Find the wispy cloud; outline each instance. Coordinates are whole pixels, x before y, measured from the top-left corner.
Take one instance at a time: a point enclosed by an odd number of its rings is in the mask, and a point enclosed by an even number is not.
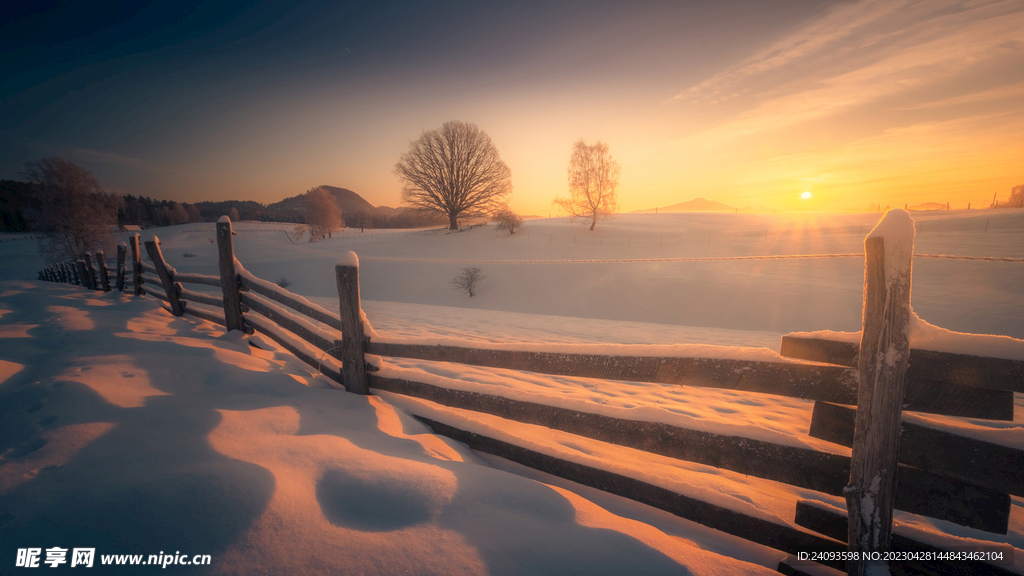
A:
[[[1024,97],[1024,82],[1013,84],[988,90],[933,101],[917,103],[899,108],[901,110],[922,110],[943,108],[983,102],[989,102],[1006,99]]]
[[[1024,5],[1019,0],[959,1],[864,0],[856,4],[841,5],[728,70],[722,72],[675,96],[674,100],[699,104],[732,101],[741,111],[713,131],[726,138],[785,127],[842,112],[886,98],[954,78],[977,67],[1008,56],[1019,65],[1024,48],[1020,30],[1024,30]],[[965,85],[955,98],[968,98],[973,88]]]

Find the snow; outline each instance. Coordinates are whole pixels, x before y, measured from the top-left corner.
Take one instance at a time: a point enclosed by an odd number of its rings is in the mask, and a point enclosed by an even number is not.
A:
[[[359,268],[359,261],[358,257],[354,251],[348,251],[341,255],[338,260],[337,263],[338,266],[352,267]]]
[[[909,274],[915,234],[914,222],[907,211],[900,209],[889,210],[865,239],[880,238],[884,239],[884,247],[885,275],[887,287],[891,290],[893,285],[903,277]]]
[[[209,573],[724,574],[772,573],[783,554],[629,501],[474,452],[425,428],[410,414],[418,414],[567,459],[639,478],[761,518],[792,525],[795,500],[803,498],[842,508],[841,498],[395,395],[361,397],[344,393],[262,335],[245,336],[191,317],[173,318],[155,300],[31,280],[44,265],[33,239],[0,242],[0,275],[0,520],[4,533],[3,564],[17,547],[96,545],[98,554],[178,550],[213,555]],[[533,220],[513,237],[480,227],[458,235],[429,231],[342,232],[329,241],[292,246],[282,235],[291,225],[239,222],[234,240],[239,272],[280,291],[270,280],[286,277],[299,297],[335,316],[338,303],[333,266],[345,252],[358,252],[366,330],[376,340],[602,354],[714,356],[784,362],[776,353],[783,332],[830,330],[833,337],[859,343],[863,258],[652,261],[661,258],[857,253],[879,215],[770,215],[684,214],[623,215],[591,232],[560,220]],[[811,402],[735,391],[554,376],[388,357],[371,359],[387,375],[598,413],[847,454],[850,450],[808,436]],[[1020,262],[914,261],[913,308],[936,327],[912,314],[911,346],[1019,358],[1024,321]],[[1024,211],[916,213],[928,223],[912,242],[923,253],[1024,258]],[[895,530],[938,545],[992,541],[1010,544],[1024,555],[1024,499],[1013,497],[1009,535],[998,536],[897,510]],[[212,223],[162,228],[164,256],[184,272],[219,276]],[[1017,448],[1024,447],[1024,401],[1019,393],[1012,423],[909,413],[911,421]],[[473,299],[449,290],[448,281],[469,260],[486,260],[489,277]],[[581,264],[525,264],[536,260],[578,260]]]
[[[547,375],[402,358],[385,358],[378,376],[422,382],[447,388],[487,394],[630,420],[659,422],[690,429],[737,436],[803,448],[809,447],[848,455],[850,450],[806,435],[814,402],[779,396],[709,388],[637,382],[611,382],[589,378]]]
[[[675,356],[694,358],[711,358],[796,364],[805,364],[810,363],[786,358],[771,350],[763,348],[695,344],[654,345],[601,344],[597,343],[585,344],[568,344],[505,342],[485,342],[452,338],[418,338],[396,339],[384,337],[376,341],[387,343],[461,347],[492,350],[514,350],[549,353],[622,356],[663,357]]]
[[[231,222],[230,218],[226,215],[222,215],[222,216],[218,218],[217,223],[229,223]]]
[[[716,539],[714,532],[676,519],[639,522],[608,511],[572,492],[489,466],[466,447],[437,436],[380,397],[363,397],[336,391],[288,353],[252,348],[238,331],[227,334],[209,323],[170,316],[153,300],[51,283],[3,281],[3,324],[36,324],[24,337],[6,338],[0,356],[20,359],[0,387],[5,431],[0,469],[0,503],[5,534],[0,561],[11,567],[17,547],[96,546],[98,554],[153,554],[169,550],[212,555],[213,563],[207,573],[546,574],[580,571],[590,574],[769,574],[782,553],[748,552],[764,565],[705,550],[693,542]],[[65,313],[52,317],[45,312],[48,302],[61,302]]]
[[[910,340],[912,348],[943,352],[1018,360],[1024,361],[1024,340],[1001,335],[969,334],[949,330],[935,326],[922,319],[912,310],[910,318]]]
[[[912,308],[910,316],[909,335],[910,347],[914,349],[1024,361],[1024,340],[1002,335],[972,334],[952,331],[934,325],[920,318]],[[840,341],[859,345],[862,332],[841,332],[824,330],[811,332],[793,332],[789,336],[808,338],[815,338]]]
[[[285,306],[279,305],[276,302],[256,294],[252,298],[268,308],[290,320],[329,342],[342,339],[342,335],[340,331],[334,329],[315,322],[307,316],[294,311],[290,308]]]
[[[508,421],[486,414],[444,407],[428,401],[380,391],[380,396],[390,403],[418,416],[440,421],[455,427],[573,462],[624,475],[760,519],[794,527],[793,516],[797,500],[803,498],[823,499],[834,504],[841,502],[841,498],[696,463],[683,461],[597,441],[544,427]]]
[[[720,257],[863,252],[863,239],[879,220],[879,214],[805,215],[623,214],[591,231],[558,219],[528,221],[522,232],[510,237],[483,226],[457,235],[431,230],[342,231],[326,242],[292,244],[284,236],[290,225],[241,223],[234,241],[237,258],[255,275],[271,282],[283,276],[294,282],[288,289],[309,299],[337,300],[334,266],[343,252],[356,251],[360,259],[361,294],[368,311],[399,317],[373,308],[371,302],[443,306],[464,316],[473,310],[688,327],[781,334],[817,330],[853,331],[860,330],[864,265],[863,258],[665,262],[627,261],[563,265],[497,263],[479,264],[489,276],[472,299],[450,289],[449,282],[465,264],[425,262],[421,260],[477,260],[500,261],[644,259],[655,257]],[[954,331],[1024,337],[1024,308],[1020,307],[1020,263],[919,259],[914,262],[913,306],[921,316],[932,323]],[[971,211],[914,214],[926,224],[914,240],[916,252],[973,256],[1024,257],[1024,211]],[[183,271],[217,274],[213,226],[194,224],[166,229],[164,247],[165,256]],[[452,322],[443,328],[461,330],[464,323]],[[378,258],[401,258],[407,261],[374,261]],[[198,255],[194,258],[180,258],[183,251]]]
[[[304,297],[288,291],[271,282],[267,281],[256,276],[251,273],[243,267],[236,261],[236,273],[244,279],[245,281],[258,286],[272,293],[296,300],[301,304],[328,315],[337,316],[337,312],[332,313],[320,306],[308,300]],[[292,317],[294,314],[289,313]]]

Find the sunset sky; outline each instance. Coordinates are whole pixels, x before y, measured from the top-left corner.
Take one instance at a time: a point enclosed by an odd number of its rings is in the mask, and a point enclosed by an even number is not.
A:
[[[932,201],[979,208],[1024,180],[1024,1],[920,1],[717,0],[666,2],[399,2],[266,4],[93,2],[25,3],[20,14],[5,13],[2,28],[2,109],[0,113],[0,178],[19,179],[24,161],[63,155],[93,171],[107,190],[181,201],[248,199],[269,203],[324,183],[352,189],[375,205],[398,206],[400,185],[392,168],[411,140],[450,119],[473,122],[490,135],[513,174],[513,208],[524,214],[549,215],[553,197],[566,194],[566,165],[574,140],[605,141],[622,167],[618,201],[623,212],[704,197],[740,207],[787,210],[865,210],[874,203],[896,206]]]

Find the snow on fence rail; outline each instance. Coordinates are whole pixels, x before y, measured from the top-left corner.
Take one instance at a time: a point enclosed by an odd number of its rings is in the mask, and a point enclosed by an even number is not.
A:
[[[996,534],[1007,534],[1012,495],[1024,496],[1024,451],[903,420],[903,411],[997,420],[1013,419],[1013,392],[1024,392],[1024,362],[913,349],[904,341],[872,341],[873,336],[906,334],[906,309],[899,299],[909,294],[910,257],[899,231],[869,236],[866,244],[865,324],[860,344],[802,336],[784,336],[780,357],[691,357],[681,351],[626,347],[582,351],[564,347],[448,342],[442,344],[378,339],[360,309],[357,257],[351,252],[336,267],[340,314],[336,315],[298,295],[252,275],[233,257],[231,222],[225,217],[216,224],[221,276],[179,273],[164,260],[157,237],[143,243],[151,263],[142,263],[138,233],[130,239],[132,281],[128,281],[127,245],[120,245],[115,273],[117,289],[158,297],[174,315],[188,314],[226,326],[266,335],[347,390],[366,395],[370,388],[423,399],[440,405],[552,429],[837,496],[846,494],[850,508],[868,507],[853,518],[877,518],[878,522],[849,522],[844,510],[816,501],[798,500],[792,525],[773,522],[605,470],[476,433],[423,414],[413,414],[436,431],[484,451],[594,487],[637,500],[722,531],[793,554],[806,550],[845,551],[851,539],[855,550],[931,551],[936,547],[909,533],[891,534],[893,508]],[[570,376],[722,388],[814,400],[809,436],[851,448],[853,455],[693,429],[658,422],[631,420],[577,409],[387,376],[369,363],[374,354]],[[76,283],[92,289],[111,290],[103,253],[97,253],[95,269],[89,254],[72,265],[58,263],[40,272],[40,279]],[[957,573],[954,563],[917,562],[912,568],[935,574]],[[975,562],[968,567],[975,573],[1010,574],[997,565]],[[860,418],[878,420],[869,428],[889,430],[874,439],[854,434],[867,427]],[[183,288],[188,283],[222,288],[220,297]],[[863,480],[889,475],[887,495]],[[851,573],[862,573],[864,566],[850,565]],[[891,392],[889,400],[872,396]],[[794,570],[783,562],[779,571]]]

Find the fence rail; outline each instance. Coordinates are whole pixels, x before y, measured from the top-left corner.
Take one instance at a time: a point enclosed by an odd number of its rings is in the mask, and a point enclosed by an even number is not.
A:
[[[869,345],[797,336],[783,337],[780,361],[663,356],[619,355],[424,344],[375,338],[361,309],[356,255],[350,252],[335,266],[340,311],[337,315],[245,270],[233,255],[231,222],[225,218],[216,223],[220,276],[179,273],[165,261],[156,236],[144,243],[150,262],[142,262],[139,235],[131,237],[132,260],[128,263],[127,246],[119,247],[115,286],[161,299],[173,315],[188,314],[230,328],[263,334],[348,391],[365,394],[375,390],[418,398],[452,408],[488,414],[510,421],[540,426],[672,458],[693,462],[836,496],[846,494],[849,507],[876,506],[859,514],[879,514],[890,529],[893,508],[996,534],[1008,533],[1011,495],[1024,496],[1024,451],[903,420],[903,410],[993,420],[1013,420],[1013,392],[1024,392],[1024,362],[908,349],[903,358],[904,371],[880,375],[895,384],[866,383],[861,351]],[[815,401],[808,436],[835,444],[836,451],[813,449],[647,421],[629,420],[586,411],[384,376],[367,363],[368,355],[408,358],[567,376],[705,387],[778,395]],[[475,433],[424,415],[413,414],[437,432],[468,445],[568,479],[640,501],[725,532],[790,553],[812,549],[842,551],[849,548],[863,550],[864,527],[822,504],[797,501],[792,525],[764,520],[618,474]],[[110,290],[109,273],[101,253],[94,268],[89,254],[71,265],[64,263],[41,270],[39,278]],[[858,491],[857,466],[888,453],[892,489],[888,499],[850,500],[851,485]],[[871,445],[855,434],[864,415],[885,419],[904,435],[884,434]],[[865,389],[905,388],[885,413],[865,406]],[[934,548],[899,533],[880,537],[895,550],[927,550]],[[935,574],[957,573],[952,564],[911,564],[911,568]],[[866,288],[865,302],[889,302],[877,279]],[[973,573],[1005,574],[997,565],[973,563]],[[221,288],[220,296],[183,288],[184,283]],[[882,237],[866,249],[868,254],[885,251]],[[865,333],[879,330],[865,312]],[[850,572],[860,574],[865,566],[849,565]],[[910,264],[903,268],[908,289]],[[796,573],[783,563],[779,571]],[[852,458],[842,452],[852,446]]]

